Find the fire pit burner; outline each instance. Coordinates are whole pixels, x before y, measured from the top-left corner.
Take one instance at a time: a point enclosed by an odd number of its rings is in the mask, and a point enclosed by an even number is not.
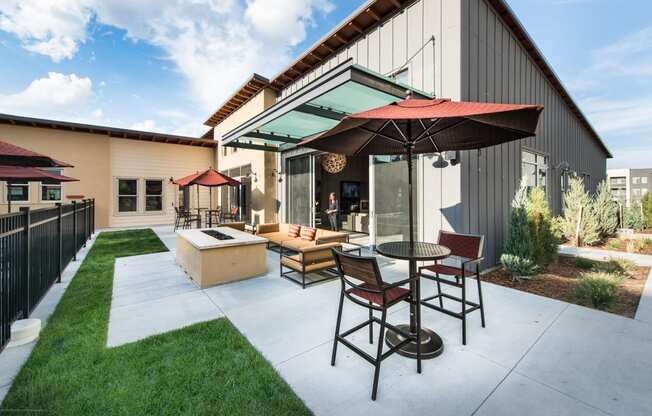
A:
[[[231,236],[220,232],[215,230],[202,230],[202,232],[218,240],[230,240],[235,238]]]

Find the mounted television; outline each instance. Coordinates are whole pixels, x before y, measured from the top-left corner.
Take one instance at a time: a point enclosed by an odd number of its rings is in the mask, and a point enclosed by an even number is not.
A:
[[[360,197],[360,190],[361,186],[360,182],[342,181],[340,187],[341,199],[351,199],[358,200]]]

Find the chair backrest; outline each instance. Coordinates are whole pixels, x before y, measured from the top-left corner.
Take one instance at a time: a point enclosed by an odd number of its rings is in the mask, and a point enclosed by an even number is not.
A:
[[[238,211],[238,207],[232,207],[231,210],[231,214],[233,215],[237,215]]]
[[[359,256],[346,253],[333,249],[332,251],[339,271],[342,278],[350,285],[357,286],[346,279],[346,277],[350,277],[366,283],[376,289],[381,289],[384,285],[377,262],[376,257]]]
[[[448,247],[451,251],[451,255],[454,256],[470,259],[480,258],[482,256],[484,237],[483,235],[467,234],[463,234],[445,231],[441,230],[439,234],[438,244]]]

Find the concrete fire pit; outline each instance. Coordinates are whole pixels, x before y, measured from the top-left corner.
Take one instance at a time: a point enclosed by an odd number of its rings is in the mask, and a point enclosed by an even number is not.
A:
[[[267,239],[227,227],[219,227],[210,229],[177,230],[177,239],[176,261],[190,277],[194,281],[202,288],[244,279],[263,274],[267,272],[266,257],[266,247]]]

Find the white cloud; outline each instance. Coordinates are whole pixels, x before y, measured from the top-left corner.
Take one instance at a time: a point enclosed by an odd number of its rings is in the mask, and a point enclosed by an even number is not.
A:
[[[155,121],[151,119],[147,119],[140,122],[135,123],[130,126],[130,129],[144,131],[160,131]]]
[[[627,168],[649,168],[652,157],[651,158],[650,144],[646,145],[638,146],[629,146],[613,149],[611,149],[614,156],[613,159],[608,160],[608,169]],[[651,138],[648,142],[652,140]]]
[[[0,4],[0,30],[15,34],[21,41],[26,49],[41,54],[46,55],[56,62],[66,58],[72,58],[78,49],[78,45],[86,40],[86,27],[92,14],[88,6],[89,0],[2,0]]]
[[[80,44],[87,40],[87,24],[93,16],[101,23],[125,30],[128,38],[137,41],[145,41],[163,49],[166,58],[174,62],[178,71],[188,80],[189,92],[202,106],[199,110],[206,115],[254,71],[261,71],[270,76],[290,60],[291,48],[306,37],[306,27],[314,24],[314,13],[329,13],[333,7],[332,2],[324,0],[195,0],[0,0],[0,29],[14,34],[21,39],[25,48],[48,56],[56,61],[74,56]]]
[[[605,98],[590,98],[582,101],[582,107],[587,113],[590,119],[598,131],[607,136],[634,137],[648,137],[652,143],[652,96],[647,97],[611,99]],[[652,159],[652,153],[648,156]],[[649,150],[652,152],[652,145]]]
[[[88,106],[93,95],[91,78],[85,77],[79,77],[74,74],[67,75],[55,72],[50,72],[47,77],[34,80],[23,90],[12,94],[0,95],[0,112],[49,118],[57,118],[78,119],[89,113]]]

